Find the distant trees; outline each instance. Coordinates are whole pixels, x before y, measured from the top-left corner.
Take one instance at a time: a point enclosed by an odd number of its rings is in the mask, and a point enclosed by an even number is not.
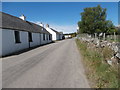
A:
[[[106,11],[108,9],[104,8],[103,8],[99,5],[96,7],[92,7],[86,8],[85,7],[84,12],[81,13],[81,21],[78,22],[79,29],[79,33],[85,33],[92,34],[97,33],[98,34],[102,32],[103,33],[112,34],[110,33],[117,32],[117,28],[116,30],[115,27],[112,22],[113,21],[107,20],[106,19],[107,14]]]
[[[76,32],[70,34],[71,36],[72,37],[76,37]]]

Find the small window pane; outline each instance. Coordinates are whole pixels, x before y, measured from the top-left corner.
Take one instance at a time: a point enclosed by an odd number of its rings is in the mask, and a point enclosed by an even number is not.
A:
[[[30,42],[34,41],[32,39],[32,33],[28,32],[29,42]]]
[[[49,40],[51,40],[51,35],[49,35]]]
[[[15,43],[21,43],[20,40],[20,35],[19,31],[14,31],[15,39]]]
[[[45,40],[45,34],[43,32],[43,40]]]

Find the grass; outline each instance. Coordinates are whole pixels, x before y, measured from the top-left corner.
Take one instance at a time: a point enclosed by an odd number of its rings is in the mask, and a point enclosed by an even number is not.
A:
[[[87,44],[87,43],[81,41],[77,39],[76,38],[76,43],[81,54],[82,54],[83,58],[83,62],[86,68],[86,73],[89,80],[92,88],[118,88],[120,87],[118,82],[119,80],[118,73],[118,69],[117,67],[113,67],[109,65],[105,62],[105,58],[110,58],[112,54],[111,50],[109,48],[105,47],[105,48],[101,50],[102,49],[96,49],[89,47],[88,49]]]

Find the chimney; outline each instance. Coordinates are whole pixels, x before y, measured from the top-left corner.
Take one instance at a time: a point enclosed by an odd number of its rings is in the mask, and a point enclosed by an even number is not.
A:
[[[43,28],[41,29],[44,30],[44,24],[42,24],[42,21],[39,25]]]
[[[22,15],[18,18],[20,18],[25,21],[26,19],[27,18],[23,15]]]
[[[44,23],[43,25],[41,21],[40,26],[43,27],[44,27]]]
[[[46,27],[49,28],[49,24],[46,24]]]

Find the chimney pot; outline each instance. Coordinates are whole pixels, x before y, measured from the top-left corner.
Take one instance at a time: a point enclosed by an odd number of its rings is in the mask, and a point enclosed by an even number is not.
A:
[[[45,26],[49,28],[49,24],[45,24],[47,25]]]
[[[44,23],[43,25],[41,21],[40,26],[43,27],[44,27]]]
[[[23,19],[21,20],[26,20],[26,17],[23,15],[22,14],[19,18]]]

